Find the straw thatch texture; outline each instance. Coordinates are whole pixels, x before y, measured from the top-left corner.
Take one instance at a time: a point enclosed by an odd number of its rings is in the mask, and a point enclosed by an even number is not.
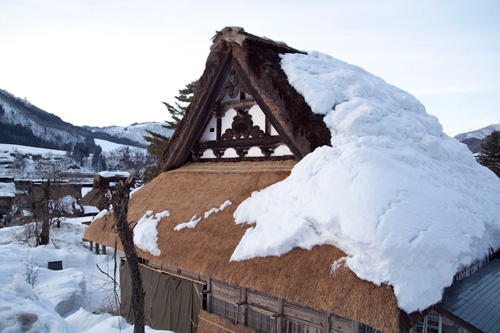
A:
[[[99,203],[100,198],[100,194],[99,189],[95,188],[92,189],[92,190],[87,193],[84,197],[80,199],[79,203],[82,205],[93,206],[97,206]]]
[[[234,324],[229,320],[225,318],[219,316],[215,314],[211,314],[206,311],[202,310],[200,312],[198,328],[197,333],[255,333],[255,330],[249,327],[245,326],[241,324]]]
[[[150,209],[156,213],[168,210],[172,215],[163,219],[158,223],[160,258],[139,250],[139,256],[154,262],[175,267],[198,274],[260,291],[311,307],[335,313],[367,324],[380,330],[391,332],[399,331],[399,320],[400,314],[392,288],[373,284],[359,279],[347,268],[339,268],[333,276],[330,268],[333,262],[346,254],[330,245],[316,246],[311,250],[295,249],[280,257],[257,258],[240,262],[229,262],[231,255],[248,227],[234,224],[233,214],[238,205],[254,191],[262,189],[287,177],[295,161],[282,161],[281,162],[195,163],[161,174],[133,195],[129,207],[129,220],[137,221]],[[110,246],[115,245],[115,236],[108,231],[113,219],[109,216],[92,223],[84,235],[84,239]],[[189,221],[196,214],[198,218],[214,207],[219,207],[225,200],[230,200],[232,205],[201,220],[195,228],[173,231],[176,225]]]

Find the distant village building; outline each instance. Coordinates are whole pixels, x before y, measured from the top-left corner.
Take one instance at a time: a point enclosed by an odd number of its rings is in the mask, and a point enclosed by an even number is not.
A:
[[[227,27],[216,34],[204,72],[197,85],[192,103],[169,144],[157,167],[157,177],[133,195],[129,205],[129,221],[139,221],[150,210],[157,214],[168,210],[170,215],[157,224],[159,256],[137,248],[142,261],[143,284],[146,294],[145,310],[148,326],[159,329],[169,329],[178,332],[363,332],[474,332],[498,330],[498,296],[482,307],[469,308],[463,301],[471,278],[474,284],[483,283],[474,276],[483,276],[491,283],[488,288],[494,293],[499,293],[499,259],[493,259],[476,273],[452,286],[443,299],[443,303],[420,313],[407,314],[399,308],[392,287],[364,281],[348,269],[339,269],[333,275],[329,268],[335,260],[345,257],[345,253],[331,245],[316,246],[309,250],[296,248],[282,256],[269,256],[240,261],[230,261],[231,256],[247,228],[234,223],[233,214],[238,205],[255,191],[261,190],[288,177],[295,164],[317,147],[330,144],[331,135],[321,116],[312,112],[305,100],[290,84],[280,65],[280,54],[301,52],[286,45],[246,33],[241,28]],[[82,239],[110,247],[115,247],[117,236],[112,230],[112,214],[92,222]],[[122,313],[128,320],[132,319],[130,282],[125,262],[121,262]],[[486,303],[486,296],[474,294],[475,301]],[[480,318],[475,320],[465,316],[465,312]]]
[[[4,219],[12,212],[12,208],[15,200],[16,190],[13,177],[0,177],[0,222],[8,222]]]

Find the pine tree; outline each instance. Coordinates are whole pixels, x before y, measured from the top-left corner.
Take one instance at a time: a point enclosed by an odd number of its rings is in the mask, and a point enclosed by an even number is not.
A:
[[[148,149],[148,153],[152,156],[157,160],[160,158],[167,145],[169,141],[169,138],[165,136],[158,133],[147,130],[145,131],[151,136],[144,136],[144,138],[149,144]],[[166,125],[162,125],[163,128],[168,129]]]
[[[165,102],[161,102],[166,106],[172,121],[167,121],[162,127],[168,130],[176,129],[183,117],[192,99],[197,80],[189,83],[184,88],[179,90],[179,95],[174,97],[176,98],[175,106]],[[148,147],[148,153],[158,160],[160,158],[168,143],[169,138],[161,134],[147,130],[149,136],[144,137],[145,140],[150,143]]]
[[[479,163],[487,167],[491,170],[500,178],[500,131],[495,131],[486,138],[486,142],[481,145],[481,152],[478,159]]]
[[[176,98],[175,106],[165,102],[162,102],[167,108],[170,115],[173,120],[171,121],[166,121],[167,125],[165,125],[165,128],[172,129],[176,129],[181,120],[184,116],[187,109],[193,98],[194,90],[198,80],[196,80],[187,84],[184,88],[179,90],[179,95],[174,97]]]
[[[161,102],[166,106],[172,121],[166,121],[166,124],[161,126],[167,130],[175,130],[184,116],[187,109],[192,100],[192,99],[198,79],[187,84],[184,88],[179,90],[179,95],[175,97],[176,101],[174,106],[165,102]],[[169,138],[161,134],[147,130],[145,131],[150,135],[143,138],[148,142],[149,142],[148,153],[158,161],[162,155],[169,141]],[[146,167],[144,173],[142,182],[146,183],[153,178],[155,166],[151,165]]]

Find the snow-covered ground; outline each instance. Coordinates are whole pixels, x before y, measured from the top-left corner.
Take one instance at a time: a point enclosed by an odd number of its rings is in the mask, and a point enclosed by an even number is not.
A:
[[[146,151],[146,149],[116,143],[105,140],[99,139],[94,139],[95,144],[101,146],[103,152],[109,152],[126,148],[128,147],[130,150],[135,151],[135,150],[142,151]]]
[[[66,151],[50,149],[34,147],[11,144],[0,143],[0,154],[5,156],[9,156],[13,152],[17,152],[23,154],[39,155],[46,156],[53,155],[64,156],[66,155]]]
[[[259,192],[254,193],[237,208],[234,215],[236,222],[256,224],[246,232],[232,256],[232,260],[243,260],[259,256],[282,255],[296,247],[308,249],[320,244],[333,244],[348,255],[332,265],[333,274],[342,264],[351,269],[359,278],[370,281],[378,285],[387,284],[393,287],[400,308],[408,313],[425,309],[441,300],[443,289],[452,284],[455,273],[477,260],[481,260],[500,247],[500,180],[488,169],[478,164],[466,146],[444,134],[437,118],[426,113],[425,107],[412,96],[362,69],[320,53],[313,52],[308,54],[287,54],[282,56],[282,66],[292,86],[302,95],[315,113],[326,115],[323,120],[332,133],[331,147],[319,147],[300,161],[293,169],[290,177]]]
[[[60,229],[55,228],[51,229],[51,245],[31,247],[19,240],[25,231],[25,227],[18,226],[0,229],[0,332],[133,332],[133,328],[121,317],[111,315],[106,311],[116,306],[112,280],[100,272],[99,268],[113,277],[114,261],[111,255],[96,255],[81,241],[85,226],[80,223],[88,218],[64,219]],[[63,270],[54,271],[47,268],[50,261],[62,261]],[[157,331],[147,327],[146,332]]]
[[[13,177],[17,179],[42,179],[44,174],[53,170],[64,172],[68,180],[85,180],[92,177],[95,172],[104,171],[101,169],[103,165],[93,165],[93,153],[85,158],[76,158],[71,156],[65,151],[10,144],[0,144],[0,176],[6,176]],[[137,171],[144,167],[148,162],[150,158],[147,154],[147,149],[119,144],[103,140],[95,139],[96,144],[100,145],[103,151],[106,170],[121,170],[124,168],[130,171]]]

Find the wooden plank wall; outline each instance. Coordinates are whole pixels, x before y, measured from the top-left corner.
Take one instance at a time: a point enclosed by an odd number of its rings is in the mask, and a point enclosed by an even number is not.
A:
[[[211,279],[209,282],[208,288],[210,297],[214,297],[232,304],[239,307],[238,314],[238,323],[245,323],[245,309],[249,308],[277,320],[278,333],[287,332],[320,332],[353,333],[356,326],[352,320],[347,318],[319,310],[310,308],[262,293]],[[206,308],[210,308],[210,303],[209,301]]]
[[[331,313],[311,308],[263,293],[235,285],[223,282],[164,265],[160,265],[152,262],[145,263],[151,267],[168,273],[200,283],[206,284],[206,309],[210,314],[214,297],[234,305],[237,307],[237,316],[239,324],[246,324],[247,314],[247,308],[269,317],[276,322],[277,332],[272,333],[298,332],[317,333],[331,332],[332,333],[348,333],[357,332],[357,322],[347,318]]]

